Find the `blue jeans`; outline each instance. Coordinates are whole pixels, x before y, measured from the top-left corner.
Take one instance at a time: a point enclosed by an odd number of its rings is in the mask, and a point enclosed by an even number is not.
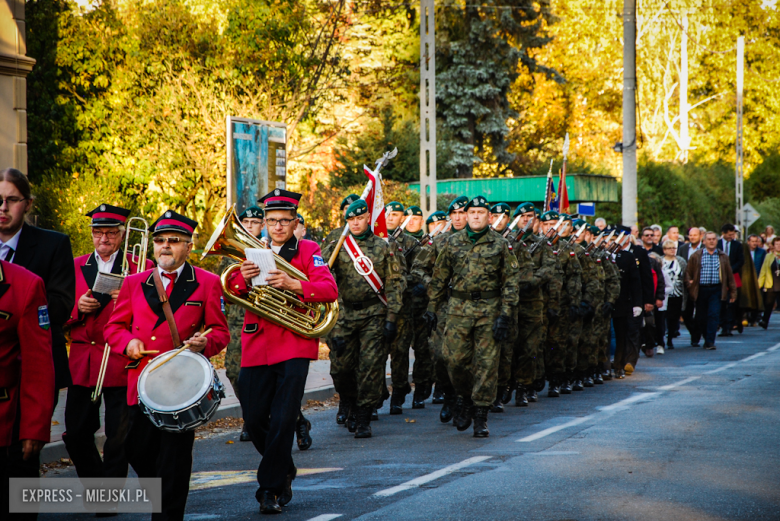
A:
[[[703,333],[706,345],[714,345],[717,331],[719,326],[721,305],[721,294],[722,288],[720,284],[715,285],[701,286],[700,285],[696,302],[696,319],[699,331]]]

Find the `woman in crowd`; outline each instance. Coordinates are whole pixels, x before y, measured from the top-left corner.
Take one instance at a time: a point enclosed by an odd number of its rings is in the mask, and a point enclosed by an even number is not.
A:
[[[687,266],[687,261],[680,256],[676,255],[678,244],[674,241],[668,240],[663,243],[664,258],[662,271],[666,283],[664,308],[666,317],[667,339],[666,347],[674,350],[673,338],[679,336],[680,320],[681,314],[686,305],[687,293],[684,289],[684,276]],[[658,327],[662,330],[664,326],[663,320],[660,320]],[[663,330],[659,336],[663,339]]]
[[[765,295],[765,304],[763,317],[758,324],[766,330],[778,295],[780,292],[780,238],[774,237],[771,241],[767,241],[768,246],[768,252],[764,261],[759,278],[759,287]]]

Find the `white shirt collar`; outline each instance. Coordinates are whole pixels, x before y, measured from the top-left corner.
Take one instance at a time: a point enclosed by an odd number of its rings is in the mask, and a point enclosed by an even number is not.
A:
[[[117,250],[110,256],[108,261],[103,261],[101,257],[97,251],[94,252],[94,256],[97,262],[98,266],[98,271],[105,273],[110,273],[119,251]]]
[[[175,272],[177,275],[177,281],[182,274],[185,264],[186,266],[186,262],[185,261]],[[164,270],[162,267],[158,266],[157,268],[161,276],[165,273],[174,273]],[[163,278],[163,281],[168,280],[165,278]]]
[[[14,254],[10,258],[5,260],[11,261],[15,255],[15,253],[18,249],[18,244],[21,232],[23,228],[22,226],[17,232],[8,242],[4,243],[0,240],[0,259],[3,259],[5,257],[7,249],[10,247],[14,250]]]

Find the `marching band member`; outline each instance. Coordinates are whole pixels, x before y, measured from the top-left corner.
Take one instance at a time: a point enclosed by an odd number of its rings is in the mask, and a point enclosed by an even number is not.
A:
[[[305,338],[284,327],[275,324],[253,313],[246,312],[242,337],[242,366],[238,383],[240,391],[239,395],[245,422],[255,447],[262,457],[257,473],[258,487],[256,494],[262,515],[277,513],[292,500],[291,484],[297,473],[291,454],[292,444],[311,360],[318,359],[318,340]],[[297,209],[301,195],[281,189],[276,189],[259,200],[265,207],[266,222],[273,251],[307,276],[308,281],[294,279],[281,270],[272,270],[267,280],[270,286],[295,293],[304,302],[334,302],[338,296],[337,287],[316,242],[299,239],[293,234],[298,224]],[[230,285],[240,294],[247,295],[251,288],[251,279],[261,273],[259,267],[248,259],[230,279]]]
[[[459,431],[467,430],[474,419],[474,437],[488,437],[487,416],[497,394],[498,365],[501,343],[509,337],[513,311],[518,303],[519,270],[518,261],[503,238],[488,225],[490,207],[485,197],[477,196],[467,204],[467,224],[465,231],[457,232],[447,239],[437,259],[428,293],[430,301],[424,316],[430,330],[435,329],[437,321],[436,311],[447,293],[450,297],[447,309],[447,324],[444,335],[443,348],[450,379],[462,404],[456,410],[453,423]]]
[[[91,398],[97,384],[105,349],[104,328],[113,310],[119,289],[107,294],[92,292],[98,273],[122,274],[123,259],[128,263],[131,275],[138,272],[132,253],[122,251],[125,231],[124,226],[130,210],[106,204],[102,204],[85,215],[91,218],[92,238],[95,252],[74,259],[76,275],[76,294],[80,296],[67,323],[71,328],[71,342],[69,362],[73,383],[68,390],[66,402],[64,443],[80,477],[127,477],[127,463],[124,446],[128,423],[126,359],[118,354],[110,354],[103,381],[101,395],[94,403]],[[95,443],[94,433],[100,428],[100,406],[105,397],[105,441],[102,460]],[[153,263],[148,259],[141,271],[153,268]]]
[[[159,430],[144,414],[138,404],[138,377],[152,357],[141,353],[148,350],[163,353],[179,347],[175,337],[182,338],[193,352],[202,352],[208,359],[226,348],[230,336],[223,308],[222,289],[219,277],[188,263],[187,258],[193,249],[192,236],[198,223],[173,211],[167,211],[152,226],[156,269],[127,277],[122,286],[114,310],[104,331],[105,338],[114,352],[141,362],[137,367],[128,371],[127,398],[130,409],[130,423],[126,445],[127,458],[139,477],[162,477],[162,514],[153,514],[153,519],[183,519],[189,487],[194,439],[194,431],[176,433]],[[164,304],[160,298],[155,280],[155,273],[159,274],[168,300]],[[175,324],[166,324],[165,308],[168,304]],[[198,332],[209,327],[213,331],[205,338]]]
[[[9,511],[9,478],[34,478],[39,476],[40,451],[50,439],[50,426],[54,407],[55,379],[52,351],[52,339],[44,284],[42,279],[28,270],[5,261],[0,261],[0,511],[5,517]],[[38,515],[32,514],[29,518],[36,519]]]
[[[383,343],[392,341],[397,333],[396,321],[402,307],[403,292],[406,286],[403,264],[398,250],[374,234],[370,226],[370,216],[366,202],[360,199],[348,206],[346,218],[350,233],[340,251],[332,268],[343,304],[336,326],[331,334],[330,345],[335,357],[331,359],[331,376],[342,401],[348,403],[355,417],[355,438],[367,438],[372,436],[370,424],[372,411],[386,390],[385,365],[388,356]],[[327,259],[330,255],[331,243],[324,252]]]

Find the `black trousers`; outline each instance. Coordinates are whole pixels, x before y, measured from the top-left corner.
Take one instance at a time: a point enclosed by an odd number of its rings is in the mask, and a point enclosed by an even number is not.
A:
[[[630,316],[627,318],[628,324],[628,328],[627,333],[628,337],[628,341],[626,353],[626,362],[631,363],[633,367],[637,367],[640,354],[640,350],[643,343],[642,335],[643,329],[643,318],[641,314],[639,317]]]
[[[630,350],[628,337],[629,321],[629,317],[613,317],[612,321],[615,334],[615,342],[616,346],[612,368],[616,370],[623,369],[627,362],[627,352]]]
[[[162,493],[162,514],[152,514],[152,520],[183,520],[189,488],[195,432],[175,433],[163,431],[155,427],[143,413],[139,405],[129,406],[129,427],[126,444],[126,458],[139,477],[161,477]]]
[[[682,314],[682,306],[683,296],[677,297],[669,297],[667,300],[666,321],[667,329],[667,338],[670,340],[678,336],[680,325],[680,318]]]
[[[39,478],[40,456],[33,457],[26,461],[23,458],[22,445],[19,438],[20,420],[21,415],[17,412],[15,423],[13,427],[11,446],[0,446],[0,519],[17,520],[37,520],[38,513],[9,514],[9,478]]]
[[[128,469],[127,459],[125,453],[125,442],[129,426],[129,409],[127,403],[127,387],[113,387],[103,388],[101,396],[95,404],[91,400],[91,395],[94,388],[74,385],[68,388],[65,412],[65,425],[66,431],[62,437],[70,457],[76,468],[78,476],[83,478],[100,477],[126,477]],[[95,444],[95,434],[100,426],[100,405],[105,398],[105,429],[106,439],[103,449],[103,460]]]
[[[665,347],[664,336],[666,332],[666,322],[668,310],[661,311],[656,309],[653,313],[655,326],[654,327],[655,339],[654,337],[655,345],[658,346]]]
[[[770,290],[765,293],[765,306],[762,319],[763,322],[768,325],[771,316],[775,305],[776,301],[780,300],[780,291],[774,291]]]
[[[239,376],[240,400],[245,424],[256,449],[262,456],[257,473],[258,489],[256,496],[259,502],[261,492],[267,490],[278,495],[284,490],[288,473],[296,472],[291,453],[295,434],[295,428],[305,387],[310,361],[298,358],[267,366],[243,367]]]
[[[684,323],[690,334],[692,344],[698,344],[701,338],[702,333],[699,327],[698,320],[694,319],[695,315],[696,304],[689,294],[686,306],[682,313]]]

